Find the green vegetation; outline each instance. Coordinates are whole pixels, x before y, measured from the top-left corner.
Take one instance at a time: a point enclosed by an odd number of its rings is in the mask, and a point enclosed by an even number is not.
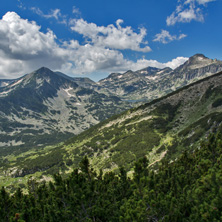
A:
[[[15,221],[38,222],[85,221],[89,222],[98,221],[122,222],[133,221],[162,221],[166,222],[179,221],[190,221],[194,222],[205,221],[222,221],[222,193],[221,189],[222,177],[221,164],[222,166],[222,138],[221,134],[211,134],[206,141],[201,143],[200,147],[190,152],[185,152],[180,155],[177,160],[171,163],[164,160],[158,163],[158,167],[155,171],[148,167],[149,162],[145,156],[134,164],[134,172],[132,178],[127,177],[126,170],[122,167],[118,168],[118,173],[108,172],[106,173],[101,170],[97,172],[92,168],[87,157],[84,157],[80,163],[78,168],[74,170],[68,178],[64,178],[59,174],[54,174],[54,182],[44,183],[38,183],[31,178],[27,183],[28,191],[25,195],[19,187],[11,196],[3,186],[0,192],[0,221],[9,222]]]
[[[50,135],[45,133],[40,129],[26,129],[27,125],[14,125],[9,121],[0,116],[2,123],[0,130],[7,128],[7,133],[2,136],[4,142],[12,141],[13,126],[24,130],[17,132],[15,142],[23,141],[25,145],[21,144],[16,147],[12,145],[0,149],[0,187],[4,186],[0,192],[0,221],[8,222],[17,221],[39,221],[43,222],[70,221],[153,221],[222,221],[222,192],[220,187],[222,180],[222,135],[222,91],[221,82],[222,74],[220,73],[179,90],[164,97],[112,117],[74,137],[62,143],[52,146],[31,146],[37,140],[44,144],[67,139],[66,135],[58,131],[59,125]],[[95,114],[99,120],[105,119],[104,112],[100,109],[104,102],[108,102],[106,115],[111,115],[116,111],[116,107],[108,101],[106,96],[94,93],[87,108]],[[78,119],[80,124],[85,120],[83,114],[76,115],[77,108],[72,110],[69,120]],[[89,95],[90,90],[79,90],[79,96]],[[37,134],[33,141],[28,134]],[[57,115],[60,113],[56,111],[50,114]],[[70,106],[71,101],[65,105]],[[55,119],[51,123],[56,124]],[[215,136],[212,132],[218,132]]]

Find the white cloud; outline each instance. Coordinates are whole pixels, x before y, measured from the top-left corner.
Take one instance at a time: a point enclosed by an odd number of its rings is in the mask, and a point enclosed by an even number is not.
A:
[[[79,9],[80,8],[78,8],[75,6],[73,6],[72,13],[76,15],[80,15],[81,13]]]
[[[75,41],[72,41],[64,44],[70,49],[70,61],[63,65],[62,70],[66,73],[70,73],[77,74],[88,73],[100,71],[107,73],[116,72],[123,72],[130,69],[135,71],[149,66],[160,68],[168,67],[175,68],[180,65],[184,63],[188,58],[183,57],[179,57],[173,60],[166,63],[161,63],[156,60],[139,59],[136,61],[128,60],[124,58],[123,54],[116,50],[113,50],[96,46],[93,46],[89,44],[83,45],[79,45],[79,43]]]
[[[180,34],[177,39],[180,40],[188,36],[185,34]]]
[[[22,2],[20,1],[22,0],[17,0],[18,2],[18,7],[21,9],[25,10],[26,8]]]
[[[123,20],[120,19],[116,21],[116,27],[112,24],[109,25],[105,27],[106,26],[98,26],[94,23],[89,23],[82,19],[75,19],[70,22],[72,30],[81,34],[85,37],[89,39],[91,43],[97,46],[106,47],[113,49],[123,50],[128,49],[135,50],[133,51],[147,52],[151,51],[150,47],[148,46],[148,42],[143,41],[146,35],[146,29],[141,27],[139,33],[134,32],[132,28],[133,27],[128,26],[126,27],[122,27]],[[145,47],[141,47],[141,44],[145,45]]]
[[[170,61],[165,63],[161,63],[156,60],[151,60],[141,59],[136,61],[138,62],[134,63],[128,64],[130,68],[128,69],[135,70],[133,71],[141,69],[145,67],[151,66],[152,67],[162,68],[169,67],[173,69],[174,69],[186,62],[189,59],[186,57],[178,57]]]
[[[215,0],[178,0],[178,4],[175,11],[169,16],[167,17],[166,22],[168,26],[173,25],[174,25],[177,23],[188,23],[192,21],[193,20],[201,22],[205,21],[204,20],[203,12],[204,8],[203,6],[206,6],[206,2],[207,3]]]
[[[53,70],[58,70],[68,74],[77,74],[97,72],[102,72],[106,73],[115,72],[121,72],[129,69],[136,70],[141,69],[147,66],[164,67],[168,65],[174,67],[181,64],[187,58],[181,59],[176,59],[168,63],[161,63],[155,60],[138,59],[137,61],[127,60],[123,55],[119,49],[125,49],[129,48],[133,50],[142,51],[145,49],[140,47],[144,34],[142,31],[138,34],[134,32],[130,27],[122,28],[120,25],[122,21],[118,20],[116,24],[117,27],[111,25],[107,27],[99,27],[94,24],[84,23],[85,25],[90,27],[95,26],[95,30],[90,29],[86,32],[83,28],[82,34],[84,32],[86,36],[90,36],[91,40],[87,43],[81,44],[76,40],[74,39],[67,42],[59,42],[57,39],[55,34],[50,30],[45,33],[41,32],[41,27],[34,22],[22,18],[14,12],[7,12],[0,21],[0,78],[16,78],[30,72],[43,66],[45,66]],[[124,47],[120,47],[120,42],[113,45],[107,39],[118,35],[120,40],[124,35],[126,39],[126,43],[122,40],[121,40]],[[102,43],[98,35],[100,29],[105,33],[103,37],[106,44],[102,44]],[[136,38],[137,43],[132,47],[128,45]],[[114,41],[118,42],[118,38]]]
[[[217,0],[198,0],[196,1],[200,4],[205,4],[209,2],[215,1]]]
[[[118,52],[118,51],[105,48],[91,45],[92,44],[79,45],[79,43],[75,41],[71,41],[70,43],[64,43],[67,47],[67,51],[69,52],[69,56],[68,69],[66,68],[66,72],[75,74],[78,73],[88,73],[100,70],[105,71],[110,70],[114,68],[121,67],[126,61],[123,57],[122,53]],[[63,64],[63,69],[67,66]]]
[[[62,15],[61,10],[59,9],[51,9],[49,13],[48,14],[44,14],[40,9],[36,7],[32,7],[31,10],[35,13],[40,16],[48,19],[52,18],[56,19],[59,23],[67,24],[67,19],[65,15]]]
[[[176,40],[180,40],[186,37],[188,35],[182,34],[178,35],[180,36],[172,35],[168,32],[170,31],[165,30],[161,30],[161,33],[155,35],[155,39],[152,41],[160,42],[164,44],[166,44],[172,41]]]
[[[174,69],[185,63],[189,58],[185,57],[178,57],[166,63],[163,64],[167,67],[171,67],[170,68]]]
[[[15,77],[19,74],[19,70],[29,71],[34,68],[39,68],[39,66],[50,66],[54,68],[59,68],[64,62],[65,57],[64,54],[64,49],[58,47],[56,41],[56,37],[52,31],[48,30],[45,34],[39,31],[41,27],[34,22],[30,22],[21,18],[14,12],[7,12],[0,21],[0,71],[1,69],[0,75],[11,74],[11,77]],[[7,65],[11,63],[11,67],[9,69],[9,65]]]

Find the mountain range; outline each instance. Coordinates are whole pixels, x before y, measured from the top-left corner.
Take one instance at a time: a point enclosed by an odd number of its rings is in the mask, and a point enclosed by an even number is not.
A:
[[[180,88],[205,77],[209,76],[222,70],[222,62],[215,59],[209,59],[201,54],[196,54],[181,66],[173,70],[169,68],[161,69],[150,67],[134,72],[128,71],[122,74],[118,73],[114,73],[96,83],[88,78],[72,77],[66,75],[60,72],[54,72],[44,67],[37,70],[18,79],[12,80],[0,80],[0,146],[4,152],[13,148],[24,150],[24,148],[37,147],[58,143],[78,134],[113,115],[138,105],[161,97]]]
[[[128,100],[143,101],[147,102],[165,95],[180,88],[207,76],[222,71],[222,62],[215,59],[210,59],[206,57],[202,54],[196,54],[188,59],[184,64],[173,70],[171,68],[167,68],[161,69],[150,67],[134,72],[132,71],[128,71],[122,74],[118,73],[114,73],[102,80],[98,82],[99,86],[104,87],[114,94],[122,99]]]
[[[1,154],[0,163],[0,168],[2,184],[12,187],[16,184],[22,184],[26,182],[31,175],[42,180],[51,180],[51,175],[59,172],[65,175],[70,172],[76,167],[86,154],[89,158],[91,164],[95,171],[102,169],[105,171],[114,171],[123,165],[130,175],[133,171],[133,162],[144,156],[148,159],[150,168],[157,169],[159,161],[164,161],[171,162],[175,160],[185,151],[192,152],[193,149],[200,147],[201,141],[206,139],[211,132],[222,132],[222,72],[219,72],[182,88],[165,96],[126,111],[121,114],[113,116],[106,120],[73,137],[58,145],[36,149],[34,148],[27,151],[10,153],[5,152]]]

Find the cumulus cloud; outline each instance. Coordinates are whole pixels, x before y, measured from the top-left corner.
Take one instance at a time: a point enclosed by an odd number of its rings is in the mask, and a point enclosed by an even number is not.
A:
[[[118,69],[118,66],[120,68],[126,61],[121,53],[115,50],[113,50],[106,48],[90,45],[92,44],[79,45],[78,41],[73,41],[64,44],[67,46],[67,50],[69,53],[69,61],[67,64],[63,65],[63,69],[66,69],[66,72],[75,74],[78,73],[88,73],[100,70],[105,71],[110,70],[114,68]]]
[[[153,67],[162,68],[169,67],[173,69],[174,69],[181,65],[185,63],[189,58],[185,57],[178,57],[170,61],[165,63],[161,63],[156,60],[152,60],[140,59],[135,63],[128,62],[130,63],[128,64],[131,70],[138,70],[148,66]]]
[[[173,59],[170,61],[166,63],[164,63],[165,67],[169,67],[173,69],[174,69],[185,63],[189,58],[185,57],[178,57],[174,59]]]
[[[115,72],[121,72],[129,69],[136,70],[149,66],[153,66],[161,68],[168,66],[175,67],[183,63],[187,58],[178,58],[168,63],[161,63],[155,60],[138,59],[137,61],[127,60],[123,55],[119,49],[130,49],[138,51],[147,51],[146,46],[143,48],[139,47],[144,37],[143,30],[138,34],[134,32],[130,27],[122,28],[120,24],[123,21],[119,20],[116,22],[116,26],[111,25],[107,27],[99,27],[94,24],[90,24],[82,20],[83,24],[95,27],[95,29],[88,30],[80,29],[80,27],[78,32],[91,39],[86,43],[81,44],[76,40],[65,41],[63,42],[59,41],[54,33],[50,30],[44,33],[41,31],[41,27],[37,25],[34,21],[29,21],[20,17],[19,15],[14,12],[9,12],[4,15],[0,21],[0,78],[15,78],[39,68],[45,66],[53,70],[58,70],[68,74],[77,74],[97,72],[102,72],[106,73]],[[115,43],[113,46],[108,37],[113,38],[116,36]],[[130,46],[129,44],[134,38],[137,43],[133,46]],[[100,39],[101,32],[105,43],[103,45]],[[126,44],[122,39],[122,34],[126,39]],[[119,40],[125,46],[120,46]]]
[[[123,20],[119,19],[116,22],[116,27],[112,24],[111,24],[105,27],[106,26],[98,26],[94,23],[89,23],[82,19],[82,18],[80,19],[75,19],[70,22],[72,30],[81,34],[85,37],[89,39],[94,45],[99,46],[115,49],[123,50],[128,49],[136,51],[144,52],[148,52],[152,50],[151,49],[147,44],[149,43],[145,41],[143,41],[146,35],[146,29],[141,27],[139,33],[134,32],[130,26],[124,27],[120,26],[123,22]],[[141,48],[141,44],[146,46]]]
[[[166,44],[172,41],[176,40],[180,40],[186,37],[188,35],[182,34],[178,35],[180,36],[172,35],[168,32],[170,31],[165,30],[161,30],[161,33],[155,35],[155,37],[153,41],[158,42],[162,42],[160,43]]]
[[[14,12],[7,12],[0,21],[0,57],[1,55],[0,64],[0,76],[10,73],[13,78],[17,75],[20,69],[26,71],[34,68],[38,68],[40,65],[51,66],[55,68],[59,68],[66,58],[65,54],[67,54],[64,49],[58,47],[54,33],[50,30],[46,33],[39,32],[41,27],[34,22],[30,22],[22,18]],[[10,66],[7,64],[11,64],[11,68],[7,68]]]
[[[80,73],[80,74],[100,71],[108,73],[113,72],[123,72],[130,69],[135,71],[149,66],[154,67],[161,68],[168,67],[175,68],[184,63],[189,58],[183,57],[179,57],[170,61],[166,63],[161,63],[156,60],[139,59],[136,61],[128,60],[124,58],[123,54],[118,51],[99,47],[88,44],[80,46],[76,41],[71,41],[73,42],[65,43],[71,50],[70,53],[71,60],[63,65],[62,70],[66,73],[74,73],[72,74]]]
[[[204,20],[203,11],[204,7],[208,2],[215,1],[213,0],[178,0],[178,4],[175,11],[169,16],[167,17],[166,22],[168,26],[173,25],[174,25],[177,23],[188,23],[192,21],[193,20],[201,22],[205,21]]]

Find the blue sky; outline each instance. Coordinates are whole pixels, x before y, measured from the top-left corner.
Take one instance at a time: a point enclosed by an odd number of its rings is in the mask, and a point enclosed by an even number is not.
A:
[[[175,68],[186,61],[188,57],[200,52],[211,58],[222,59],[222,32],[221,28],[222,16],[222,0],[216,0],[93,0],[56,0],[8,0],[1,3],[0,14],[0,78],[15,78],[39,68],[45,66],[53,70],[61,71],[72,76],[87,76],[96,81],[113,72],[123,72],[129,70],[138,70],[150,66],[162,68],[168,66]]]

